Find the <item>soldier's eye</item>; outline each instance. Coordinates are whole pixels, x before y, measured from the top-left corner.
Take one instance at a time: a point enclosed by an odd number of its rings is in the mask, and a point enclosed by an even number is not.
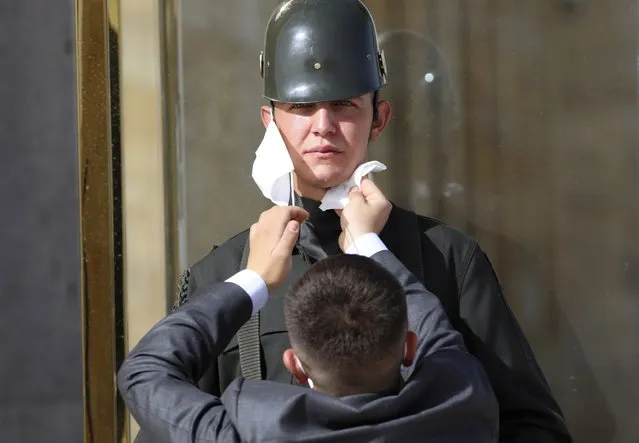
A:
[[[309,108],[313,106],[313,104],[299,103],[295,104],[294,103],[291,107],[291,109]]]

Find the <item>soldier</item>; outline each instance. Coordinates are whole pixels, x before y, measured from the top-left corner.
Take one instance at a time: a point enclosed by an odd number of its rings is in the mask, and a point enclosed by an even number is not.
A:
[[[283,295],[294,281],[315,262],[339,253],[340,218],[336,211],[319,208],[326,194],[348,180],[366,158],[368,145],[379,138],[391,117],[391,105],[379,97],[379,91],[387,81],[383,55],[379,50],[374,22],[367,8],[359,0],[287,0],[278,6],[268,23],[261,63],[265,97],[272,105],[262,107],[261,114],[265,127],[277,130],[290,157],[292,194],[288,202],[303,207],[311,215],[301,226],[299,239],[293,251],[293,266],[287,282],[271,294],[265,307],[240,330],[216,361],[211,361],[206,376],[199,381],[201,390],[219,395],[238,376],[292,383],[297,383],[282,363],[282,354],[290,345],[283,312]],[[380,236],[383,242],[426,287],[440,299],[453,326],[462,334],[468,350],[483,364],[499,403],[500,411],[500,442],[571,442],[562,413],[505,298],[489,259],[474,240],[439,221],[394,206]],[[245,230],[213,249],[210,253],[186,270],[181,278],[177,304],[187,302],[196,289],[224,281],[246,266],[249,230]],[[279,204],[287,204],[271,196],[262,184],[261,190]]]

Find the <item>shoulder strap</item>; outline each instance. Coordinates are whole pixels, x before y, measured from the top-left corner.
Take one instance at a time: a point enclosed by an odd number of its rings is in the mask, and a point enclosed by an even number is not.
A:
[[[263,380],[261,364],[261,347],[259,333],[259,310],[241,327],[237,334],[238,342],[240,367],[242,376],[247,379]],[[240,270],[246,269],[249,251],[249,243],[248,236],[243,251],[240,266]]]
[[[190,274],[190,268],[188,268],[180,274],[178,281],[178,286],[176,295],[171,311],[174,311],[188,301],[189,288]]]

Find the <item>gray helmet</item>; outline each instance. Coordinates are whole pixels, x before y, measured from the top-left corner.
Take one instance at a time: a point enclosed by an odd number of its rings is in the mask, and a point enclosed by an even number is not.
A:
[[[260,55],[260,71],[264,81],[264,97],[274,102],[297,103],[309,103],[331,101],[360,96],[366,93],[379,90],[387,82],[383,54],[379,50],[375,25],[372,16],[364,4],[358,0],[287,0],[278,5],[268,23],[265,36],[264,50]]]

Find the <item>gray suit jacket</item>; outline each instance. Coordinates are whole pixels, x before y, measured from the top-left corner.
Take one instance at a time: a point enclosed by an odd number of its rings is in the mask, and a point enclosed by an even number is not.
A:
[[[389,251],[382,251],[371,257],[395,274],[406,290],[410,329],[418,335],[419,342],[415,363],[404,374],[406,382],[398,393],[391,395],[367,394],[336,398],[299,386],[263,381],[235,380],[219,398],[200,390],[196,384],[206,369],[203,362],[212,362],[251,315],[252,305],[249,296],[237,285],[230,283],[217,284],[161,321],[147,333],[129,355],[118,372],[118,384],[126,405],[149,437],[159,442],[434,442],[440,443],[455,442],[496,442],[498,438],[498,405],[481,364],[466,352],[461,335],[452,328],[441,305]]]

